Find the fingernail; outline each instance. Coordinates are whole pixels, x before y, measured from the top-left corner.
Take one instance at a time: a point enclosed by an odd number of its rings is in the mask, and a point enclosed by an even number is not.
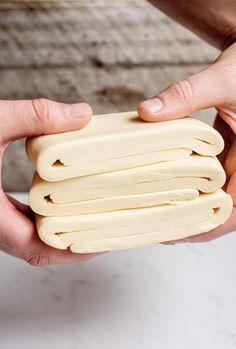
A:
[[[154,113],[156,113],[160,112],[163,107],[163,105],[162,101],[158,98],[154,98],[143,102],[142,105],[146,110],[147,108],[150,112]]]
[[[84,118],[90,115],[91,115],[91,109],[88,104],[84,103],[80,103],[78,104],[74,104],[70,105],[70,116],[74,118]]]

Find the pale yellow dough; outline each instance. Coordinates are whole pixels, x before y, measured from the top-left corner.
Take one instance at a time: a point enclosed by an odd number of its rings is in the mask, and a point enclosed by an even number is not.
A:
[[[225,181],[225,174],[219,161],[214,157],[204,157],[192,155],[187,158],[177,160],[169,161],[123,170],[94,175],[84,176],[57,182],[47,182],[43,180],[36,174],[33,181],[33,185],[29,194],[29,202],[32,209],[37,213],[46,216],[72,215],[93,213],[123,209],[153,206],[171,203],[172,201],[191,200],[198,196],[198,191],[206,193],[211,193],[222,187]]]
[[[36,219],[38,232],[41,239],[48,245],[61,249],[65,249],[69,247],[73,252],[82,253],[99,252],[120,249],[136,247],[144,245],[178,239],[208,231],[223,223],[230,215],[232,208],[232,202],[229,195],[225,194],[221,189],[216,192],[209,194],[203,194],[191,201],[179,201],[171,204],[145,208],[127,210],[123,210],[93,214],[58,217],[45,217],[37,215]]]
[[[57,181],[74,177],[119,170],[164,161],[185,158],[194,152],[203,155],[217,155],[223,150],[224,144],[223,140],[217,131],[206,124],[194,119],[188,118],[158,123],[150,123],[141,121],[135,112],[112,114],[95,116],[89,124],[84,128],[80,130],[59,134],[36,137],[28,140],[26,146],[26,150],[29,157],[35,166],[37,171],[41,178],[48,181]]]
[[[27,141],[26,148],[29,157],[37,169],[29,195],[29,202],[36,215],[36,223],[39,236],[47,244],[60,249],[70,248],[74,252],[80,253],[97,252],[134,247],[187,237],[208,231],[225,222],[229,217],[232,210],[232,199],[221,189],[225,181],[225,172],[216,157],[224,148],[223,140],[217,131],[202,122],[189,118],[159,123],[148,123],[140,121],[135,113],[95,116],[89,125],[82,130],[33,138]]]

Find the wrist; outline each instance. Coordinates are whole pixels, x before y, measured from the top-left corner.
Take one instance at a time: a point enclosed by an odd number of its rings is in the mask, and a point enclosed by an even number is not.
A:
[[[223,51],[229,47],[235,44],[236,44],[236,27],[233,26],[226,31],[225,31],[221,39],[220,44],[220,49]]]
[[[198,0],[197,4],[195,0],[190,0],[187,2],[184,0],[179,0],[177,3],[176,0],[171,0],[167,1],[163,0],[148,0],[154,5],[170,17],[195,33],[203,39],[222,51],[233,44],[236,40],[236,0],[217,0],[217,4],[215,0]]]

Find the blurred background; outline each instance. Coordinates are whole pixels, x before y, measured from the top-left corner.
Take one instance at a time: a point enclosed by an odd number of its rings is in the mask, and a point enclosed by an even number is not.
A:
[[[218,52],[213,48],[179,25],[162,14],[145,0],[98,0],[88,1],[84,0],[58,1],[16,1],[0,1],[0,99],[23,99],[44,97],[64,102],[72,102],[85,101],[91,104],[96,114],[131,110],[136,108],[137,102],[153,95],[169,84],[201,69],[217,57]],[[6,191],[27,191],[30,187],[33,169],[24,151],[24,141],[19,141],[9,146],[4,158],[3,171],[3,183]],[[201,117],[209,121],[210,114],[205,112]]]

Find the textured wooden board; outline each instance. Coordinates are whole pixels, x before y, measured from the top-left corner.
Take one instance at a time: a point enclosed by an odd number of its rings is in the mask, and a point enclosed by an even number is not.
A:
[[[61,7],[76,6],[80,6],[84,5],[89,6],[95,6],[93,5],[100,6],[108,5],[119,6],[125,6],[128,4],[136,4],[141,5],[145,3],[145,1],[143,0],[119,0],[119,2],[115,0],[95,0],[91,1],[87,0],[20,0],[2,0],[0,4],[0,8],[4,8],[12,6],[13,10],[22,6],[27,6],[27,7],[35,5],[40,6]]]
[[[211,62],[216,56],[216,50],[203,42],[188,31],[169,19],[149,4],[142,2],[138,5],[126,4],[126,6],[104,5],[102,10],[100,6],[83,5],[74,1],[66,8],[37,9],[33,10],[27,9],[11,11],[11,10],[0,11],[0,45],[1,49],[0,60],[0,67],[37,67],[48,66],[52,67],[81,65],[88,66],[103,66],[120,64],[126,65],[186,64]]]
[[[144,0],[115,0],[21,1],[0,1],[0,98],[13,99],[45,97],[65,102],[87,101],[92,105],[96,113],[131,110],[136,107],[137,102],[150,96],[174,81],[196,72],[215,59],[218,52],[188,31],[162,14]],[[14,191],[27,190],[31,182],[32,168],[25,156],[23,140],[10,146],[4,159],[3,182],[5,189]]]

